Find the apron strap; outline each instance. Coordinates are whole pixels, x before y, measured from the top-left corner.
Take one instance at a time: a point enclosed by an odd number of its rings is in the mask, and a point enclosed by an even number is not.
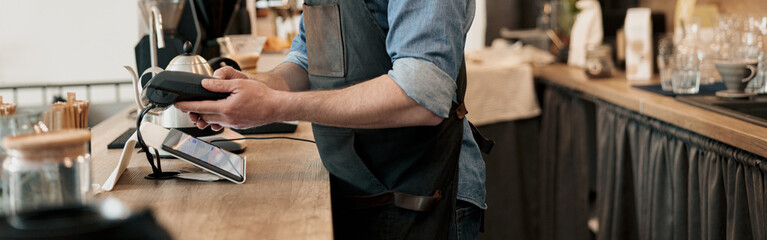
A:
[[[456,82],[457,86],[456,93],[457,94],[456,99],[459,104],[463,104],[466,91],[467,81],[467,77],[465,59],[462,59],[461,65],[457,78]]]
[[[495,141],[487,138],[483,136],[479,130],[469,121],[469,123],[473,136],[479,147],[481,152],[488,154],[490,153],[495,143]]]
[[[465,59],[462,62],[456,84],[457,84],[456,95],[457,103],[453,103],[452,109],[457,115],[459,119],[463,119],[468,112],[465,105],[464,100],[466,90],[467,80],[466,68]],[[483,153],[488,154],[490,153],[495,143],[494,141],[483,136],[479,130],[469,121],[470,126],[472,134],[480,149]]]

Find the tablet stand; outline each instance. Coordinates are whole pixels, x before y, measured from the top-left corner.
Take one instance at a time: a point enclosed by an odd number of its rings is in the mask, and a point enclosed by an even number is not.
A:
[[[138,141],[137,134],[135,131],[127,141],[126,141],[116,168],[115,168],[101,188],[105,191],[111,191],[119,178],[125,170],[129,164],[132,158],[135,151],[135,147]],[[144,177],[147,179],[170,179],[175,177],[180,172],[164,172],[160,171],[152,173]],[[158,169],[160,163],[159,156],[158,156]]]
[[[117,166],[110,175],[106,181],[102,186],[102,190],[107,191],[111,191],[119,178],[124,171],[127,167],[132,157],[135,150],[135,146],[138,141],[136,131],[131,136],[125,143]]]

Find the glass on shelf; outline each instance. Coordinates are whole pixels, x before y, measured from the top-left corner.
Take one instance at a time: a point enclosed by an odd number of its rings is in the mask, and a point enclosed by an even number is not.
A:
[[[660,39],[658,43],[658,51],[657,62],[661,84],[662,90],[667,91],[672,91],[672,74],[674,47],[673,39],[673,35],[669,34],[664,34]]]
[[[672,73],[672,89],[675,94],[695,94],[699,92],[700,80],[700,61],[695,50],[684,51],[686,50],[679,50],[674,55],[674,61]]]

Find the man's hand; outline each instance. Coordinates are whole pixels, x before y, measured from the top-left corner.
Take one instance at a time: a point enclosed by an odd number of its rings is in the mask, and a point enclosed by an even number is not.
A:
[[[259,100],[262,95],[258,95],[259,93],[294,90],[308,90],[308,75],[304,69],[292,63],[282,63],[269,72],[250,75],[241,72],[227,66],[217,69],[212,76],[221,80],[212,79],[203,81],[203,87],[211,91],[232,93],[226,100],[214,101],[177,103],[175,106],[181,110],[188,113],[189,119],[196,124],[198,128],[202,129],[208,126],[217,131],[226,126],[241,128],[251,127],[268,123],[267,119],[274,119],[276,114],[264,115],[253,114],[252,109],[265,114],[273,110],[270,106],[264,106],[260,104],[275,102],[267,100]],[[285,75],[289,78],[291,82],[286,82]],[[235,82],[221,81],[223,80],[230,80]],[[254,95],[247,95],[255,91]]]
[[[217,131],[225,127],[242,128],[246,128],[283,120],[277,111],[279,105],[277,99],[281,92],[272,89],[261,82],[245,79],[232,79],[228,80],[218,79],[203,79],[202,86],[209,91],[223,93],[230,93],[230,96],[224,99],[213,101],[179,102],[173,106],[184,112],[188,112],[191,121],[195,122],[198,128],[204,128],[210,125],[213,130]],[[238,72],[232,69],[221,74],[232,74],[230,75],[220,75],[226,77],[236,76]]]
[[[229,66],[225,66],[218,69],[213,73],[213,77],[221,79],[247,79],[248,77],[247,75]],[[211,128],[217,131],[223,127],[217,124],[210,124],[204,121],[198,114],[193,112],[189,112],[188,115],[189,119],[196,124],[198,128],[203,129],[209,125],[211,125]]]

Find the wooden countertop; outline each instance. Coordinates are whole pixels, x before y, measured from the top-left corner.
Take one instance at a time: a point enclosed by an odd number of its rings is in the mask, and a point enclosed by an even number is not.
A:
[[[650,117],[666,122],[758,155],[767,158],[767,130],[763,127],[677,101],[673,98],[661,95],[632,87],[622,74],[608,79],[588,79],[582,69],[572,67],[562,64],[556,64],[547,66],[535,67],[534,76],[587,94]],[[631,84],[645,84],[658,83],[657,78],[652,82],[631,82]]]
[[[226,181],[204,182],[178,179],[166,180],[148,180],[143,177],[152,171],[143,154],[135,154],[128,168],[123,174],[112,191],[98,194],[96,198],[115,197],[135,209],[149,206],[158,220],[171,234],[175,239],[332,239],[332,219],[328,173],[322,165],[315,144],[285,140],[247,140],[247,150],[242,154],[247,156],[247,181],[240,185]],[[102,184],[116,166],[121,150],[107,150],[106,145],[130,127],[135,127],[135,117],[128,117],[131,106],[92,128],[92,170],[94,183]],[[310,124],[301,122],[296,133],[280,135],[309,139],[313,139]],[[193,165],[174,159],[164,159],[161,164],[164,170],[176,170]]]

